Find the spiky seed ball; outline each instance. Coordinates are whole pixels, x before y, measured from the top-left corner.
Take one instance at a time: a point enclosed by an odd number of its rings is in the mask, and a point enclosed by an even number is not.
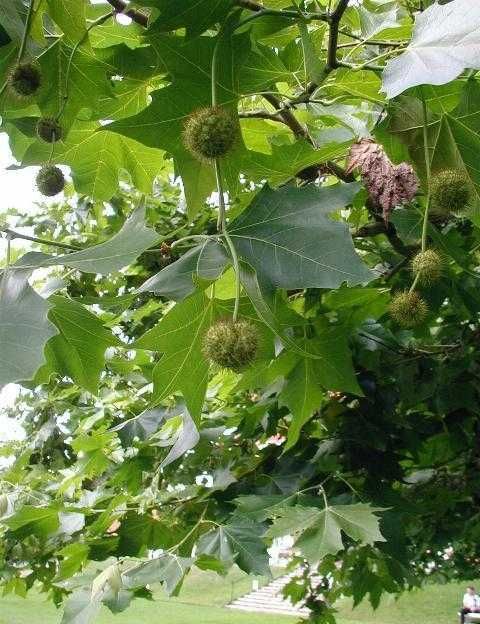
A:
[[[191,152],[193,156],[199,160],[208,162],[226,155],[231,150],[237,139],[239,130],[237,121],[230,112],[220,107],[209,107],[195,110],[187,119],[184,127],[183,138],[185,147]]]
[[[209,328],[204,337],[203,344],[203,350],[205,357],[213,363],[221,367],[239,371],[253,362],[257,353],[259,341],[259,335],[256,326],[250,322],[245,320],[241,320],[234,322],[230,319],[218,321]]]
[[[395,295],[392,300],[390,306],[390,313],[395,322],[399,325],[406,328],[412,328],[423,323],[428,313],[428,306],[422,298],[417,292],[404,291]]]
[[[465,172],[458,170],[452,170],[450,169],[441,171],[432,176],[430,185],[431,207],[434,214],[448,216],[449,214],[461,211],[465,209],[471,200],[472,190],[471,183]]]
[[[42,194],[48,197],[55,196],[63,190],[65,186],[65,179],[61,169],[53,165],[45,165],[39,171],[36,178],[37,187]]]
[[[16,96],[22,98],[32,96],[37,92],[41,85],[41,74],[39,69],[34,63],[22,63],[14,67],[8,78],[8,84]]]
[[[37,133],[40,138],[45,141],[49,143],[53,143],[59,141],[62,137],[62,128],[55,119],[51,118],[40,118],[37,124]]]
[[[427,285],[434,283],[440,279],[442,271],[442,260],[440,255],[433,249],[428,249],[417,254],[412,261],[412,269],[415,276],[418,276],[418,281],[420,284]]]

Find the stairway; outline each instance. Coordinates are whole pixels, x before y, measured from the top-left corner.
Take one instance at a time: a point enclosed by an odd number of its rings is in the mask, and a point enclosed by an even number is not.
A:
[[[294,573],[274,579],[271,583],[249,593],[235,600],[231,603],[227,605],[227,608],[251,612],[272,613],[300,617],[309,615],[308,609],[293,605],[290,601],[283,598],[281,590],[291,579],[296,574]]]

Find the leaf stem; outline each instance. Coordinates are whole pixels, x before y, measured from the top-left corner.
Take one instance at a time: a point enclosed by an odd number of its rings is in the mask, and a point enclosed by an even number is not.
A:
[[[181,238],[174,241],[170,246],[172,249],[174,248],[180,244],[186,241],[193,240],[208,240],[212,238],[212,236],[211,235],[203,234],[198,234],[196,235],[189,235]]]
[[[185,543],[197,530],[204,521],[204,520],[208,506],[208,503],[207,503],[199,519],[193,527],[178,543],[167,550],[168,553],[172,553]]]
[[[72,49],[67,65],[66,72],[65,71],[64,93],[60,110],[56,117],[57,122],[61,117],[65,110],[66,105],[69,98],[68,87],[73,59],[77,51],[84,42],[93,28],[102,24],[110,18],[114,17],[115,12],[113,11],[99,17],[90,24],[81,38],[77,41]]]
[[[33,242],[44,245],[67,249],[74,251],[78,251],[79,247],[75,246],[65,243],[53,241],[24,234],[11,230],[7,228],[1,229],[7,236],[7,240],[20,239],[27,240]]]
[[[429,222],[430,196],[431,165],[428,141],[428,111],[424,91],[421,86],[421,96],[423,116],[423,141],[426,175],[426,201],[423,219],[421,243],[421,251],[424,252],[427,247],[428,228]],[[411,293],[415,288],[419,280],[419,274],[417,274],[409,290]]]
[[[226,210],[221,170],[219,159],[215,159],[215,169],[219,199],[219,213],[217,227],[224,237],[232,259],[235,276],[235,303],[233,315],[233,322],[236,322],[238,318],[239,307],[241,291],[240,276],[240,265],[238,255],[232,240],[227,229],[226,218]]]
[[[22,37],[21,43],[19,49],[17,60],[17,63],[20,63],[24,55],[26,47],[27,41],[28,36],[34,12],[34,0],[30,0],[24,31]]]
[[[426,202],[422,232],[422,251],[425,251],[427,242],[428,224],[428,220],[430,205],[430,190],[431,168],[428,140],[428,111],[424,92],[422,87],[421,93],[423,116],[423,132],[424,152],[426,171],[426,181],[427,187]]]
[[[11,263],[11,244],[12,236],[9,234],[7,234],[7,241],[6,260],[6,268],[9,268]]]
[[[222,233],[228,247],[232,259],[235,276],[235,302],[233,316],[233,322],[237,322],[238,316],[241,290],[240,277],[240,267],[238,255],[232,241],[227,229],[226,218],[226,210],[223,183],[220,159],[216,158],[214,164],[219,206],[219,211],[217,223],[217,230]],[[220,44],[223,36],[223,29],[220,29],[217,38],[214,49],[212,58],[211,73],[212,106],[218,106],[218,86],[217,82],[218,70],[218,60]]]

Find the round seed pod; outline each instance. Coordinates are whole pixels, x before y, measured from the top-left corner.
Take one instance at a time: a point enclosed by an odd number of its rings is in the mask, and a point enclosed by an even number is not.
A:
[[[15,66],[10,73],[8,79],[8,84],[12,92],[19,98],[27,98],[35,94],[40,88],[42,79],[40,70],[36,64],[32,63],[22,63]]]
[[[37,186],[39,190],[44,196],[51,197],[60,193],[65,188],[65,179],[61,169],[53,165],[44,165],[37,174],[36,180]]]
[[[257,327],[249,321],[241,320],[234,322],[229,319],[225,320],[219,320],[210,327],[205,335],[203,342],[203,352],[206,358],[212,363],[220,367],[239,371],[251,364],[254,360],[258,350],[259,340],[259,336]]]
[[[402,327],[407,328],[412,328],[422,324],[426,319],[428,312],[428,306],[421,296],[416,291],[403,291],[395,295],[392,300],[390,306],[390,313],[395,322]]]
[[[40,118],[37,124],[37,134],[39,138],[48,143],[54,143],[58,141],[62,138],[63,133],[62,128],[55,119],[51,118]]]
[[[183,141],[186,148],[198,160],[210,162],[215,159],[225,156],[233,147],[239,135],[239,128],[237,120],[230,112],[220,107],[208,107],[195,110],[187,119],[184,128]]]
[[[423,285],[429,285],[439,280],[442,272],[442,258],[434,249],[428,249],[423,252],[419,252],[412,260],[412,270],[415,276],[418,276],[418,282]]]
[[[430,187],[430,191],[431,209],[434,217],[444,216],[445,217],[453,213],[457,213],[465,210],[472,198],[472,185],[466,173],[460,170],[452,170],[451,169],[441,171],[432,176]]]

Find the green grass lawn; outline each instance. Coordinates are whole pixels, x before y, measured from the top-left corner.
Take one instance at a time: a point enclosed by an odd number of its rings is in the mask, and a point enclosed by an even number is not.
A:
[[[295,619],[283,616],[247,613],[227,610],[222,606],[232,599],[250,590],[251,580],[239,572],[232,573],[225,579],[209,573],[195,571],[188,578],[178,598],[168,598],[160,590],[155,593],[155,601],[135,600],[127,611],[115,616],[104,609],[95,624],[174,624],[293,624]],[[385,597],[376,613],[366,604],[352,610],[350,601],[345,600],[339,605],[338,624],[455,624],[458,605],[464,591],[464,585],[451,584],[440,586],[429,586],[424,589],[406,594],[397,601],[392,597]],[[30,594],[27,599],[9,596],[2,598],[0,612],[0,624],[59,624],[62,615],[39,594]]]

